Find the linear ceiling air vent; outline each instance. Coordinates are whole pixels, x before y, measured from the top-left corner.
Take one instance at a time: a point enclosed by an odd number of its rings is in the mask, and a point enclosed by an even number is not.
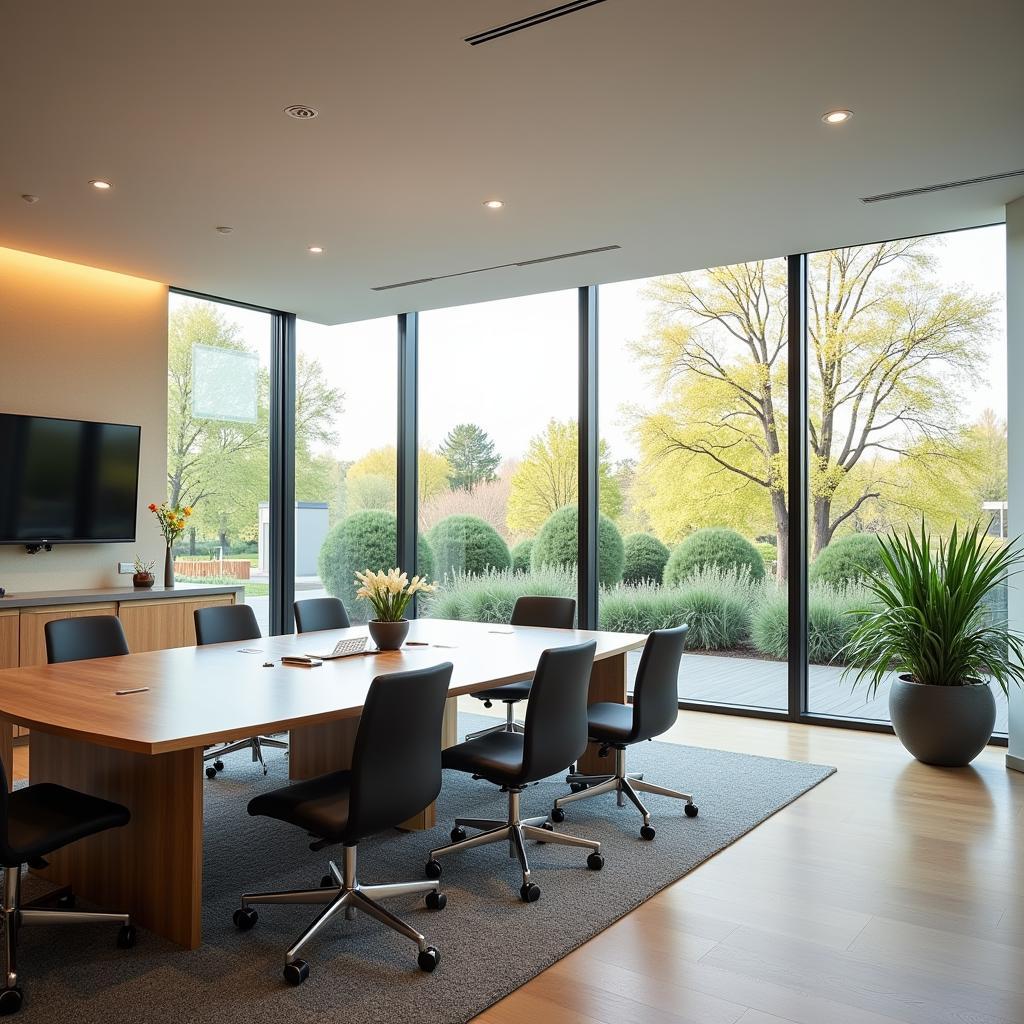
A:
[[[579,11],[606,1],[604,0],[575,0],[515,21],[483,31],[465,38],[465,42],[473,46],[479,45],[556,19]]]
[[[601,253],[616,250],[622,248],[617,243],[600,247],[531,259],[484,267],[463,271],[372,287],[373,291],[382,291],[466,276],[502,269],[531,266],[537,264]]]
[[[979,177],[925,186],[860,198],[862,203],[873,203],[914,196],[1004,179],[1024,175],[1024,168],[1012,171]]]

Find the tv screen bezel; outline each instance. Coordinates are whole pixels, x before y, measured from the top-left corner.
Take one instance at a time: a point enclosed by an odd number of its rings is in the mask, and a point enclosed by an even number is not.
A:
[[[135,507],[134,529],[131,536],[112,538],[51,538],[42,536],[17,539],[5,539],[0,536],[0,546],[35,548],[45,545],[115,544],[122,543],[133,543],[137,542],[138,520],[139,475],[141,460],[141,444],[142,426],[138,424],[124,423],[113,421],[97,421],[68,417],[60,417],[9,412],[0,409],[0,414],[25,420],[40,420],[101,426],[125,427],[135,430],[137,438],[135,468],[135,483],[132,503]]]

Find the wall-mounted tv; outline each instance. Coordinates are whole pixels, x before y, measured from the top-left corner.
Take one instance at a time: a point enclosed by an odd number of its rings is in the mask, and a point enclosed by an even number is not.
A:
[[[0,413],[0,544],[22,544],[31,548],[54,543],[132,542],[136,537],[138,474],[141,430],[140,426]]]

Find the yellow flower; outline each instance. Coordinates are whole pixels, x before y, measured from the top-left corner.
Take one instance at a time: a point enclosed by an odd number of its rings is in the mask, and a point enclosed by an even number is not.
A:
[[[183,511],[184,511],[184,515],[187,517],[191,515],[193,511],[191,506],[186,506]]]

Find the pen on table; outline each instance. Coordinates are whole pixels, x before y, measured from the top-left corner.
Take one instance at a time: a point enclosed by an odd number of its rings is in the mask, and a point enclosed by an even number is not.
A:
[[[149,691],[150,687],[142,687],[138,688],[119,690],[115,691],[115,695],[127,695],[145,692]]]

